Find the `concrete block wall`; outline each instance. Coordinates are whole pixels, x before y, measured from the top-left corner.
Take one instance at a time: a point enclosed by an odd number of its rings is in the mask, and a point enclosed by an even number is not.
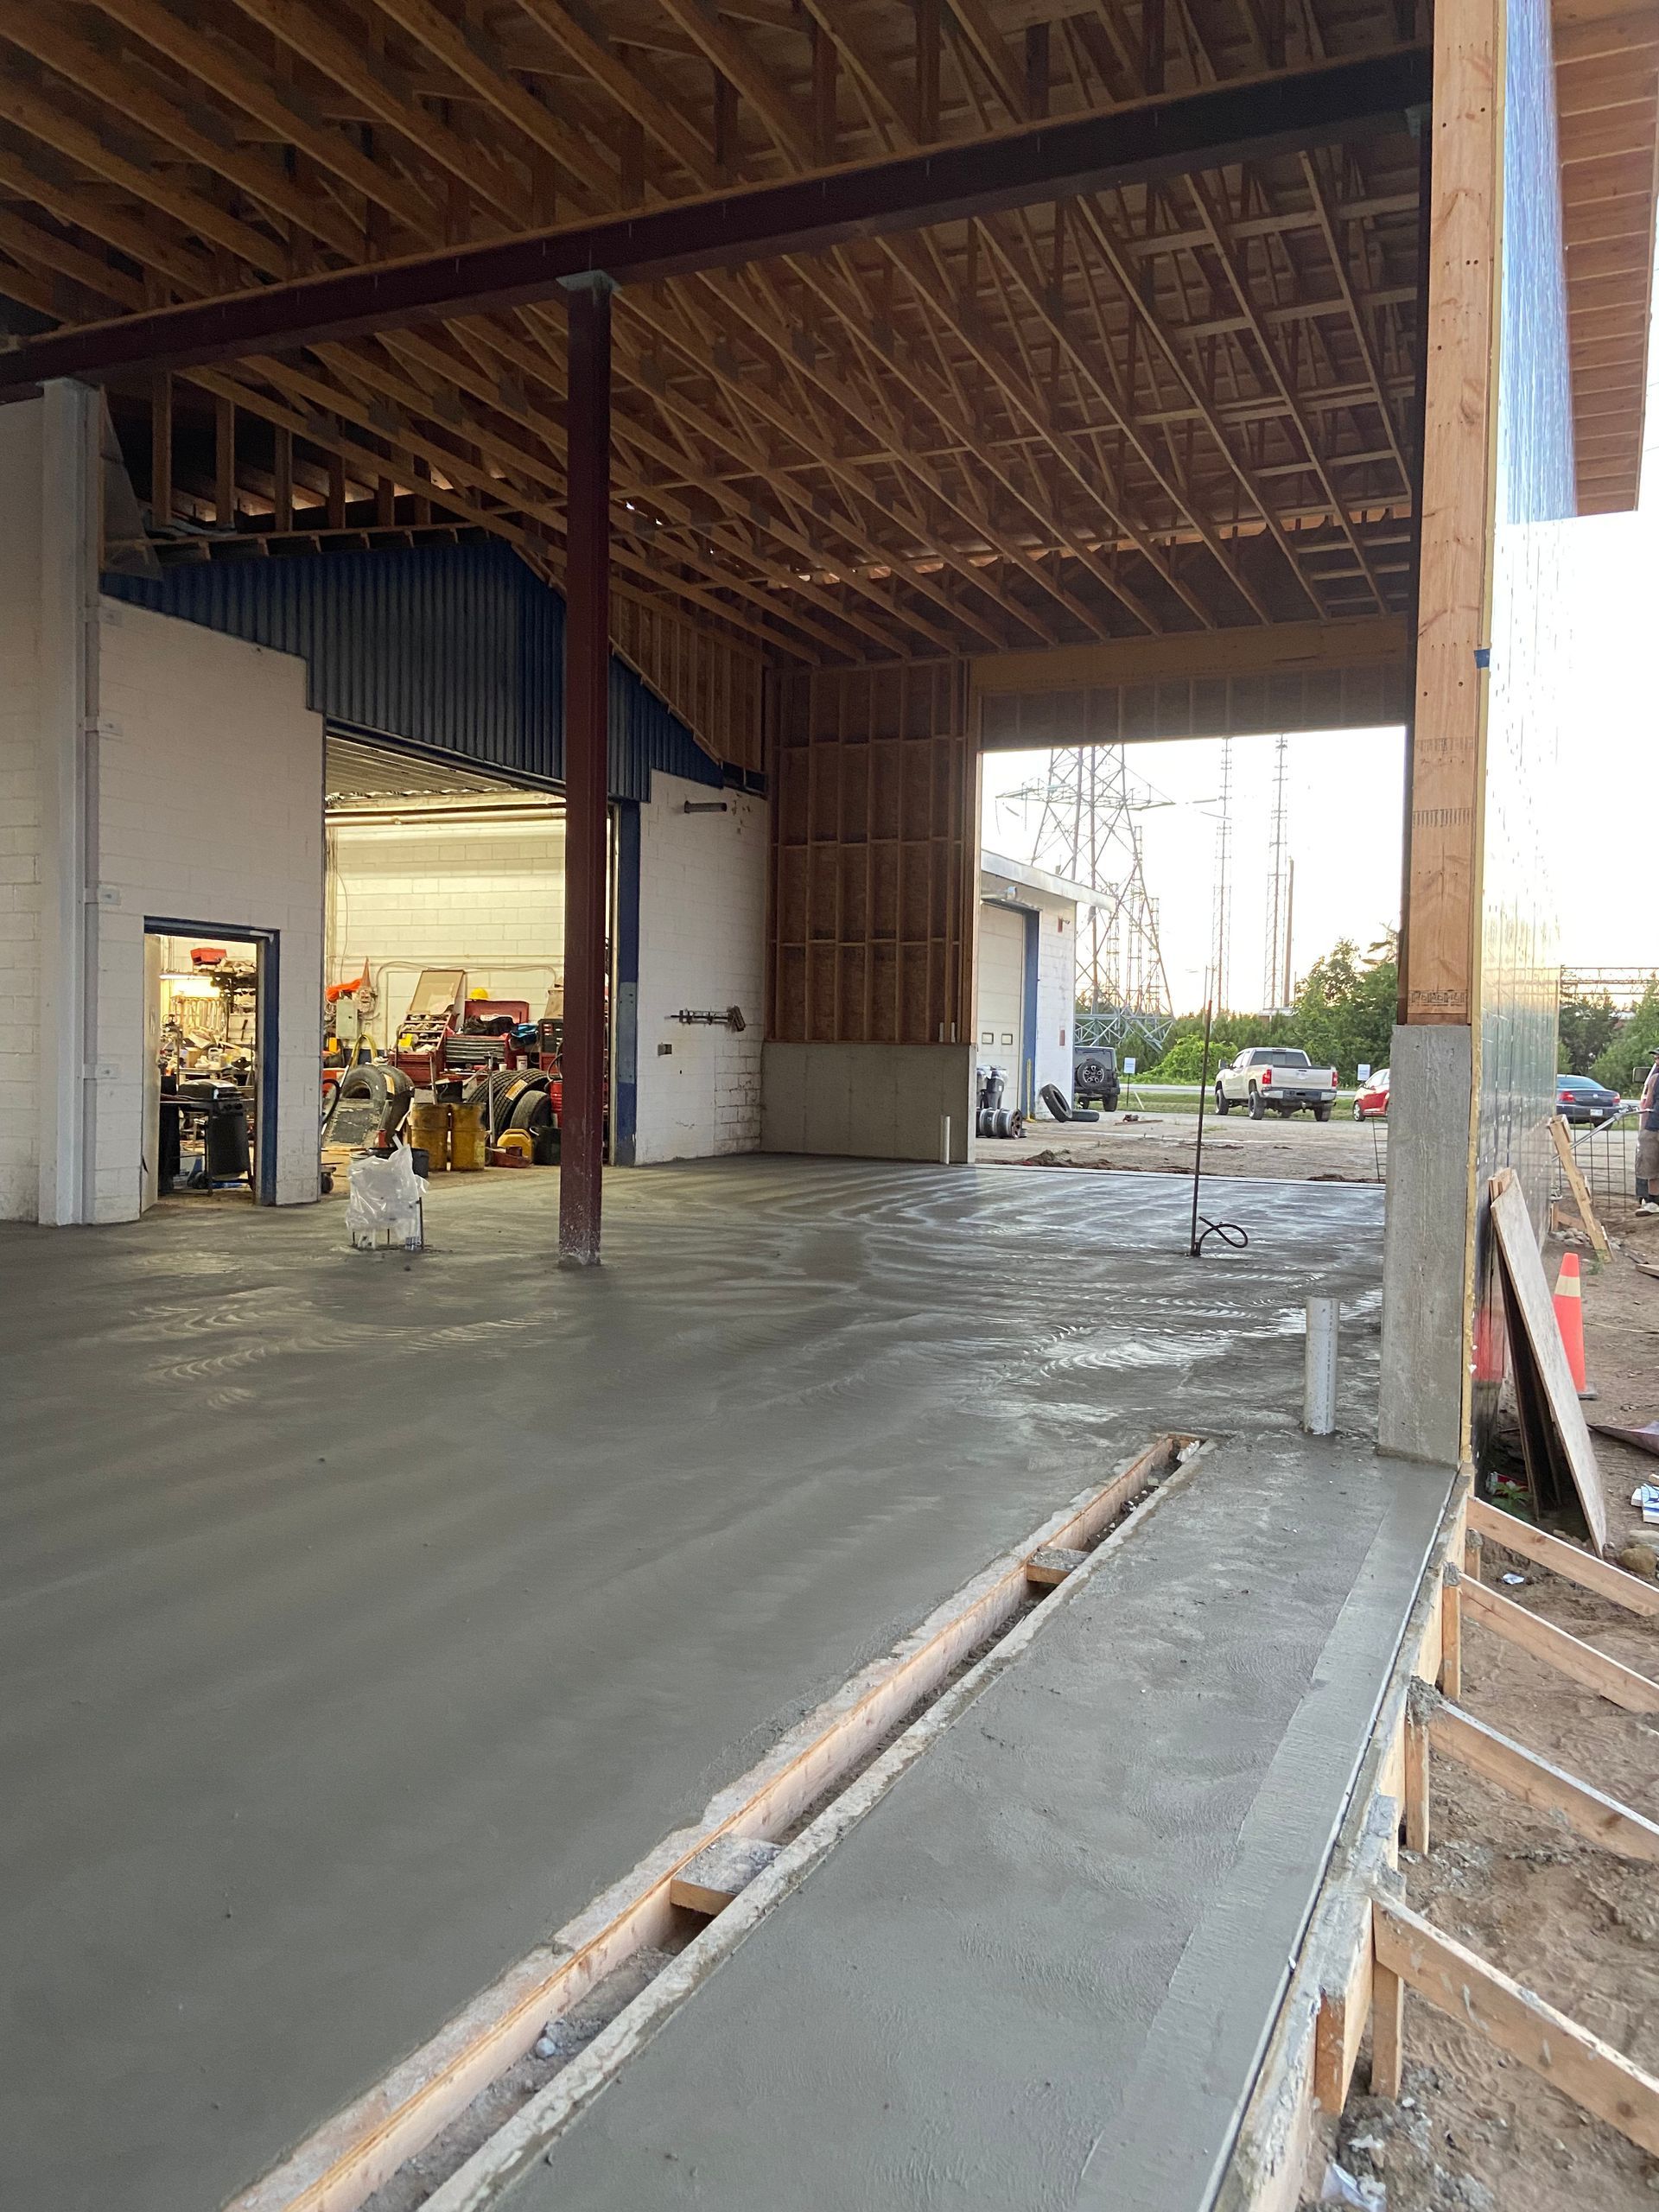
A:
[[[0,410],[0,514],[6,519],[0,542],[0,1219],[33,1219],[38,1201],[37,1115],[41,797],[38,739],[41,474],[39,441],[33,424],[40,403],[19,403]]]
[[[307,708],[304,662],[183,621],[105,600],[99,611],[99,964],[96,1024],[99,1074],[95,1190],[98,1220],[132,1219],[140,1209],[144,918],[167,918],[232,934],[239,927],[279,932],[277,1203],[302,1203],[317,1197],[320,1033],[322,978],[322,721]]]
[[[766,802],[730,791],[721,795],[726,811],[684,811],[715,804],[711,790],[661,772],[653,774],[651,801],[640,808],[639,960],[636,1163],[642,1164],[757,1150],[760,1142],[760,1096],[768,835]],[[714,1010],[736,1004],[744,1014],[745,1031],[681,1025],[671,1018],[681,1009]]]
[[[471,988],[485,988],[492,997],[524,999],[534,1019],[542,1015],[550,988],[563,982],[565,834],[563,817],[543,814],[518,820],[448,819],[428,823],[331,824],[328,830],[327,966],[330,982],[360,974],[368,963],[380,1001],[372,1029],[383,1044],[404,1010],[421,967],[463,966]]]

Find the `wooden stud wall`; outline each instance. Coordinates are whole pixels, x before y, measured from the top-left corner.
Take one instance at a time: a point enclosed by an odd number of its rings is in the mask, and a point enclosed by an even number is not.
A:
[[[772,830],[767,1038],[785,1042],[954,1042],[969,1034],[978,858],[978,769],[968,721],[968,668],[957,661],[817,672],[780,679],[775,689],[771,747]]]

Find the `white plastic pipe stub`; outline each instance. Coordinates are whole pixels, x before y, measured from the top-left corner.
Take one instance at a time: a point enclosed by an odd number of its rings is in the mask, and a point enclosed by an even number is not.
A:
[[[1309,1434],[1323,1436],[1334,1433],[1336,1423],[1339,1300],[1330,1296],[1315,1296],[1306,1300],[1306,1342],[1303,1427]]]

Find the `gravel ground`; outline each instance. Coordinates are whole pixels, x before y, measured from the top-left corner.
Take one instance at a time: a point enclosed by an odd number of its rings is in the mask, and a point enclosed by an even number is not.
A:
[[[1203,1130],[1205,1172],[1219,1175],[1372,1182],[1386,1180],[1388,1138],[1385,1121],[1356,1124],[1350,1116],[1319,1124],[1306,1115],[1255,1122],[1237,1111],[1224,1118],[1206,1115]],[[1190,1113],[1142,1115],[1126,1109],[1092,1123],[1029,1122],[1020,1140],[976,1140],[976,1160],[982,1164],[1039,1164],[1134,1172],[1192,1173],[1198,1128],[1196,1116]]]

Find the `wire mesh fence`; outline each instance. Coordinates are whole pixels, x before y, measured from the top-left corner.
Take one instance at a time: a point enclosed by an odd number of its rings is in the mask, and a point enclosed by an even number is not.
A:
[[[1618,1217],[1635,1206],[1635,1163],[1637,1137],[1634,1112],[1629,1112],[1608,1124],[1568,1128],[1572,1153],[1599,1216]],[[1572,1199],[1564,1170],[1558,1160],[1552,1176],[1551,1198],[1570,1205]]]

